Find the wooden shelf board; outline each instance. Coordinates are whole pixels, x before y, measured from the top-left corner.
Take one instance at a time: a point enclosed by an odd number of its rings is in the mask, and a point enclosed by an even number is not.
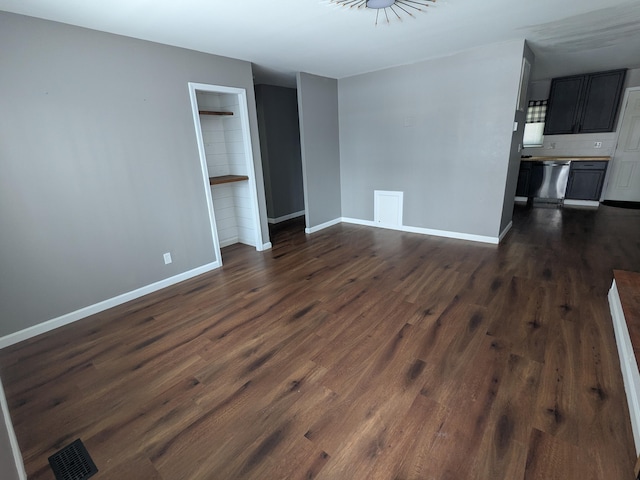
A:
[[[248,176],[240,175],[223,175],[225,176],[209,177],[210,185],[216,185],[235,182],[243,181],[248,180]]]
[[[233,112],[221,111],[217,111],[199,110],[199,114],[204,115],[224,116],[233,116]]]

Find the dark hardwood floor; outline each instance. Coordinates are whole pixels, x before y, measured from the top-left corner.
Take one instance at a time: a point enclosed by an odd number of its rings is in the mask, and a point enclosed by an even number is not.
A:
[[[613,269],[640,271],[640,211],[603,206],[597,210],[516,207],[513,229],[499,246],[341,224],[306,237],[300,228],[273,231],[274,249],[263,253],[238,244],[223,250],[223,268],[0,351],[0,366],[14,425],[30,479],[53,479],[46,457],[80,437],[100,470],[95,479],[510,479],[631,479],[636,458],[607,299]]]

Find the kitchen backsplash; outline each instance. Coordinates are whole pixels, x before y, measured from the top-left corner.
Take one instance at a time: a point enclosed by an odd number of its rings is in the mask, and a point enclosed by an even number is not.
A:
[[[615,150],[616,132],[606,132],[608,133],[591,134],[549,135],[544,137],[543,146],[539,147],[531,147],[523,148],[521,154],[535,156],[612,156]],[[596,142],[601,142],[601,148],[595,148]]]

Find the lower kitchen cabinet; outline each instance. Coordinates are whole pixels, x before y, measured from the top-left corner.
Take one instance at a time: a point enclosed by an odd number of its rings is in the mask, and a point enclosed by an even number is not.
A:
[[[602,189],[607,166],[607,162],[572,161],[566,192],[565,198],[579,200],[599,200]]]
[[[516,193],[515,195],[519,197],[529,197],[529,190],[531,175],[531,171],[532,161],[521,161],[517,185]]]

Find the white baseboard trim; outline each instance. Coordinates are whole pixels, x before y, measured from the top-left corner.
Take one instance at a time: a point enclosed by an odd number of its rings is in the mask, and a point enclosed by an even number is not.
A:
[[[347,217],[343,217],[342,216],[341,221],[345,223],[353,224],[365,226],[376,227],[378,226],[374,221],[358,219],[354,218]],[[398,228],[393,228],[396,229]]]
[[[613,321],[614,331],[627,400],[635,446],[636,451],[636,455],[640,455],[640,375],[631,342],[618,291],[617,286],[614,279],[608,295],[610,310]]]
[[[259,251],[261,251],[268,250],[272,248],[272,244],[271,242],[267,242],[262,244],[261,248],[256,249]]]
[[[429,235],[465,240],[484,243],[495,244],[499,244],[499,238],[479,235],[456,232],[437,230],[418,227],[410,227],[404,226],[404,231]]]
[[[255,247],[257,251],[260,251],[271,248],[271,242],[269,242],[257,245],[251,240],[244,240],[239,237],[233,237],[233,238],[225,240],[220,243],[220,248],[223,248],[240,243],[248,246]]]
[[[80,309],[61,316],[38,324],[8,335],[0,337],[0,349],[4,348],[79,320],[135,299],[210,271],[220,267],[221,263],[216,261],[205,265],[134,290],[86,307]]]
[[[220,241],[220,248],[223,248],[240,242],[240,240],[238,236],[234,237],[233,237]]]
[[[509,232],[513,225],[513,223],[511,220],[508,224],[500,234],[498,238],[498,243],[502,241],[505,235]]]
[[[26,470],[25,470],[22,456],[11,420],[8,405],[2,384],[0,380],[0,407],[1,407],[7,434],[11,447],[15,465],[19,480],[27,480]]]
[[[336,218],[336,219],[329,221],[313,227],[309,228],[305,228],[305,233],[307,234],[311,234],[334,225],[341,223],[342,219],[340,218]]]
[[[599,201],[589,200],[582,200],[564,199],[564,205],[575,206],[596,207],[596,209],[600,205]]]
[[[408,226],[404,225],[402,226],[379,224],[372,221],[358,219],[346,217],[342,217],[342,221],[346,223],[389,229],[413,233],[457,239],[466,240],[484,243],[497,244],[499,243],[499,237],[493,237],[470,234],[417,227]]]
[[[300,217],[305,215],[305,211],[303,209],[302,211],[296,212],[290,214],[275,218],[268,218],[268,223],[272,224],[276,224],[284,221]]]

